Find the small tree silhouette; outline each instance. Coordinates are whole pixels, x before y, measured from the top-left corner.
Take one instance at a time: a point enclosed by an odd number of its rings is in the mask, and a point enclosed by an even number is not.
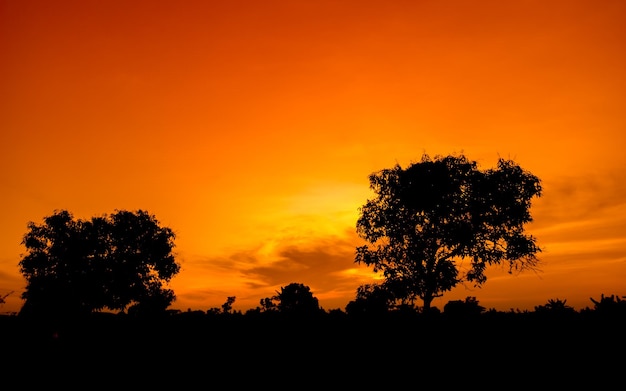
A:
[[[236,298],[235,296],[230,296],[226,299],[228,300],[222,305],[222,312],[225,313],[231,313],[232,311],[232,304],[235,302]]]
[[[300,283],[293,283],[281,288],[277,295],[272,298],[272,301],[277,303],[277,308],[280,313],[292,315],[315,315],[320,313],[321,311],[318,300],[313,294],[308,286]]]

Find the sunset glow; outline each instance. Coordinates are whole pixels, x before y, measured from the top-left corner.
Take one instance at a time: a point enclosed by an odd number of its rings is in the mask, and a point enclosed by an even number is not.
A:
[[[557,297],[577,309],[593,306],[589,298],[607,294],[626,295],[626,43],[626,2],[620,1],[319,1],[80,1],[0,0],[0,179],[4,209],[0,232],[0,297],[14,290],[0,306],[0,312],[19,312],[25,281],[18,268],[28,221],[37,222],[63,208],[84,219],[121,210],[144,209],[177,233],[175,251],[183,269],[170,283],[177,297],[172,308],[204,310],[221,306],[229,296],[236,296],[233,308],[244,312],[292,281],[308,285],[324,309],[345,308],[359,285],[376,281],[372,270],[354,263],[355,247],[364,243],[354,232],[360,206],[372,197],[368,174],[400,163],[403,167],[427,154],[432,156],[462,153],[485,169],[495,166],[499,157],[510,158],[542,180],[543,194],[530,209],[535,220],[527,227],[542,249],[540,271],[509,275],[504,267],[493,267],[483,288],[461,286],[432,303],[441,309],[447,301],[474,295],[485,308],[530,310]]]

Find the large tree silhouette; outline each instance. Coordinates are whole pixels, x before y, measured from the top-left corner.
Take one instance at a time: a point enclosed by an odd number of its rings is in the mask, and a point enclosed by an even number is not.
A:
[[[20,270],[28,283],[22,297],[25,301],[20,313],[27,315],[75,316],[105,309],[145,313],[165,310],[175,298],[174,292],[163,287],[181,269],[172,253],[175,235],[170,228],[162,227],[154,216],[144,211],[117,211],[113,214],[86,220],[74,219],[70,212],[62,209],[43,219],[43,224],[28,223],[28,232],[24,235],[22,243],[28,251],[19,262]]]
[[[431,158],[425,154],[420,161],[404,169],[398,165],[369,175],[370,187],[377,195],[360,208],[360,216],[357,222],[357,233],[370,244],[357,248],[355,262],[373,266],[374,272],[383,272],[384,286],[397,301],[413,303],[416,298],[422,299],[424,310],[429,310],[433,299],[442,295],[463,281],[469,281],[480,287],[486,280],[485,269],[487,265],[508,262],[509,270],[533,269],[539,264],[535,254],[540,251],[534,237],[525,233],[525,224],[533,220],[529,212],[532,198],[541,196],[540,180],[510,160],[499,159],[496,168],[480,171],[476,162],[468,160],[465,156],[438,156]]]

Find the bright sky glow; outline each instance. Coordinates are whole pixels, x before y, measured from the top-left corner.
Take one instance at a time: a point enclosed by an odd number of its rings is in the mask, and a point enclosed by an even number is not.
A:
[[[626,119],[626,3],[621,1],[347,1],[78,1],[0,0],[0,194],[4,210],[0,232],[0,296],[13,290],[0,312],[18,311],[25,282],[17,269],[27,222],[38,222],[58,209],[67,209],[80,219],[120,210],[146,209],[177,233],[176,248],[183,271],[171,282],[177,296],[173,308],[204,310],[222,305],[229,296],[236,296],[235,310],[253,308],[288,283],[307,284],[325,309],[345,308],[359,285],[374,281],[372,271],[354,264],[355,247],[361,244],[354,231],[359,207],[371,196],[367,176],[374,171],[419,160],[422,154],[463,153],[486,169],[494,166],[499,156],[511,158],[543,180],[544,195],[533,204],[534,221],[528,228],[541,245],[542,272],[509,275],[495,268],[481,290],[460,287],[432,304],[441,307],[449,300],[474,296],[488,309],[530,309],[558,297],[578,309],[593,305],[589,298],[603,294],[626,295]]]

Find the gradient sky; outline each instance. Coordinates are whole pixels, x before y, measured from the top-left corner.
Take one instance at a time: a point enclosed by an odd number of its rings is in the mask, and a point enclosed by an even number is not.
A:
[[[520,1],[318,1],[66,1],[0,0],[0,201],[4,208],[0,225],[0,296],[15,290],[0,307],[0,312],[19,311],[25,281],[18,268],[26,226],[64,208],[83,220],[121,210],[147,210],[177,234],[175,251],[183,269],[170,283],[177,296],[172,308],[202,310],[221,306],[229,296],[235,296],[234,309],[245,311],[293,281],[309,286],[324,309],[345,308],[359,285],[375,281],[372,270],[354,263],[355,248],[363,242],[354,234],[359,207],[374,195],[369,188],[370,172],[418,161],[424,152],[432,156],[462,153],[485,169],[494,167],[499,157],[510,158],[542,180],[544,194],[532,204],[533,223],[528,226],[541,248],[541,272],[510,275],[497,266],[488,270],[486,284],[480,289],[461,286],[432,303],[440,308],[448,301],[474,295],[485,308],[530,310],[557,298],[578,309],[594,306],[589,298],[626,292],[626,1]]]

